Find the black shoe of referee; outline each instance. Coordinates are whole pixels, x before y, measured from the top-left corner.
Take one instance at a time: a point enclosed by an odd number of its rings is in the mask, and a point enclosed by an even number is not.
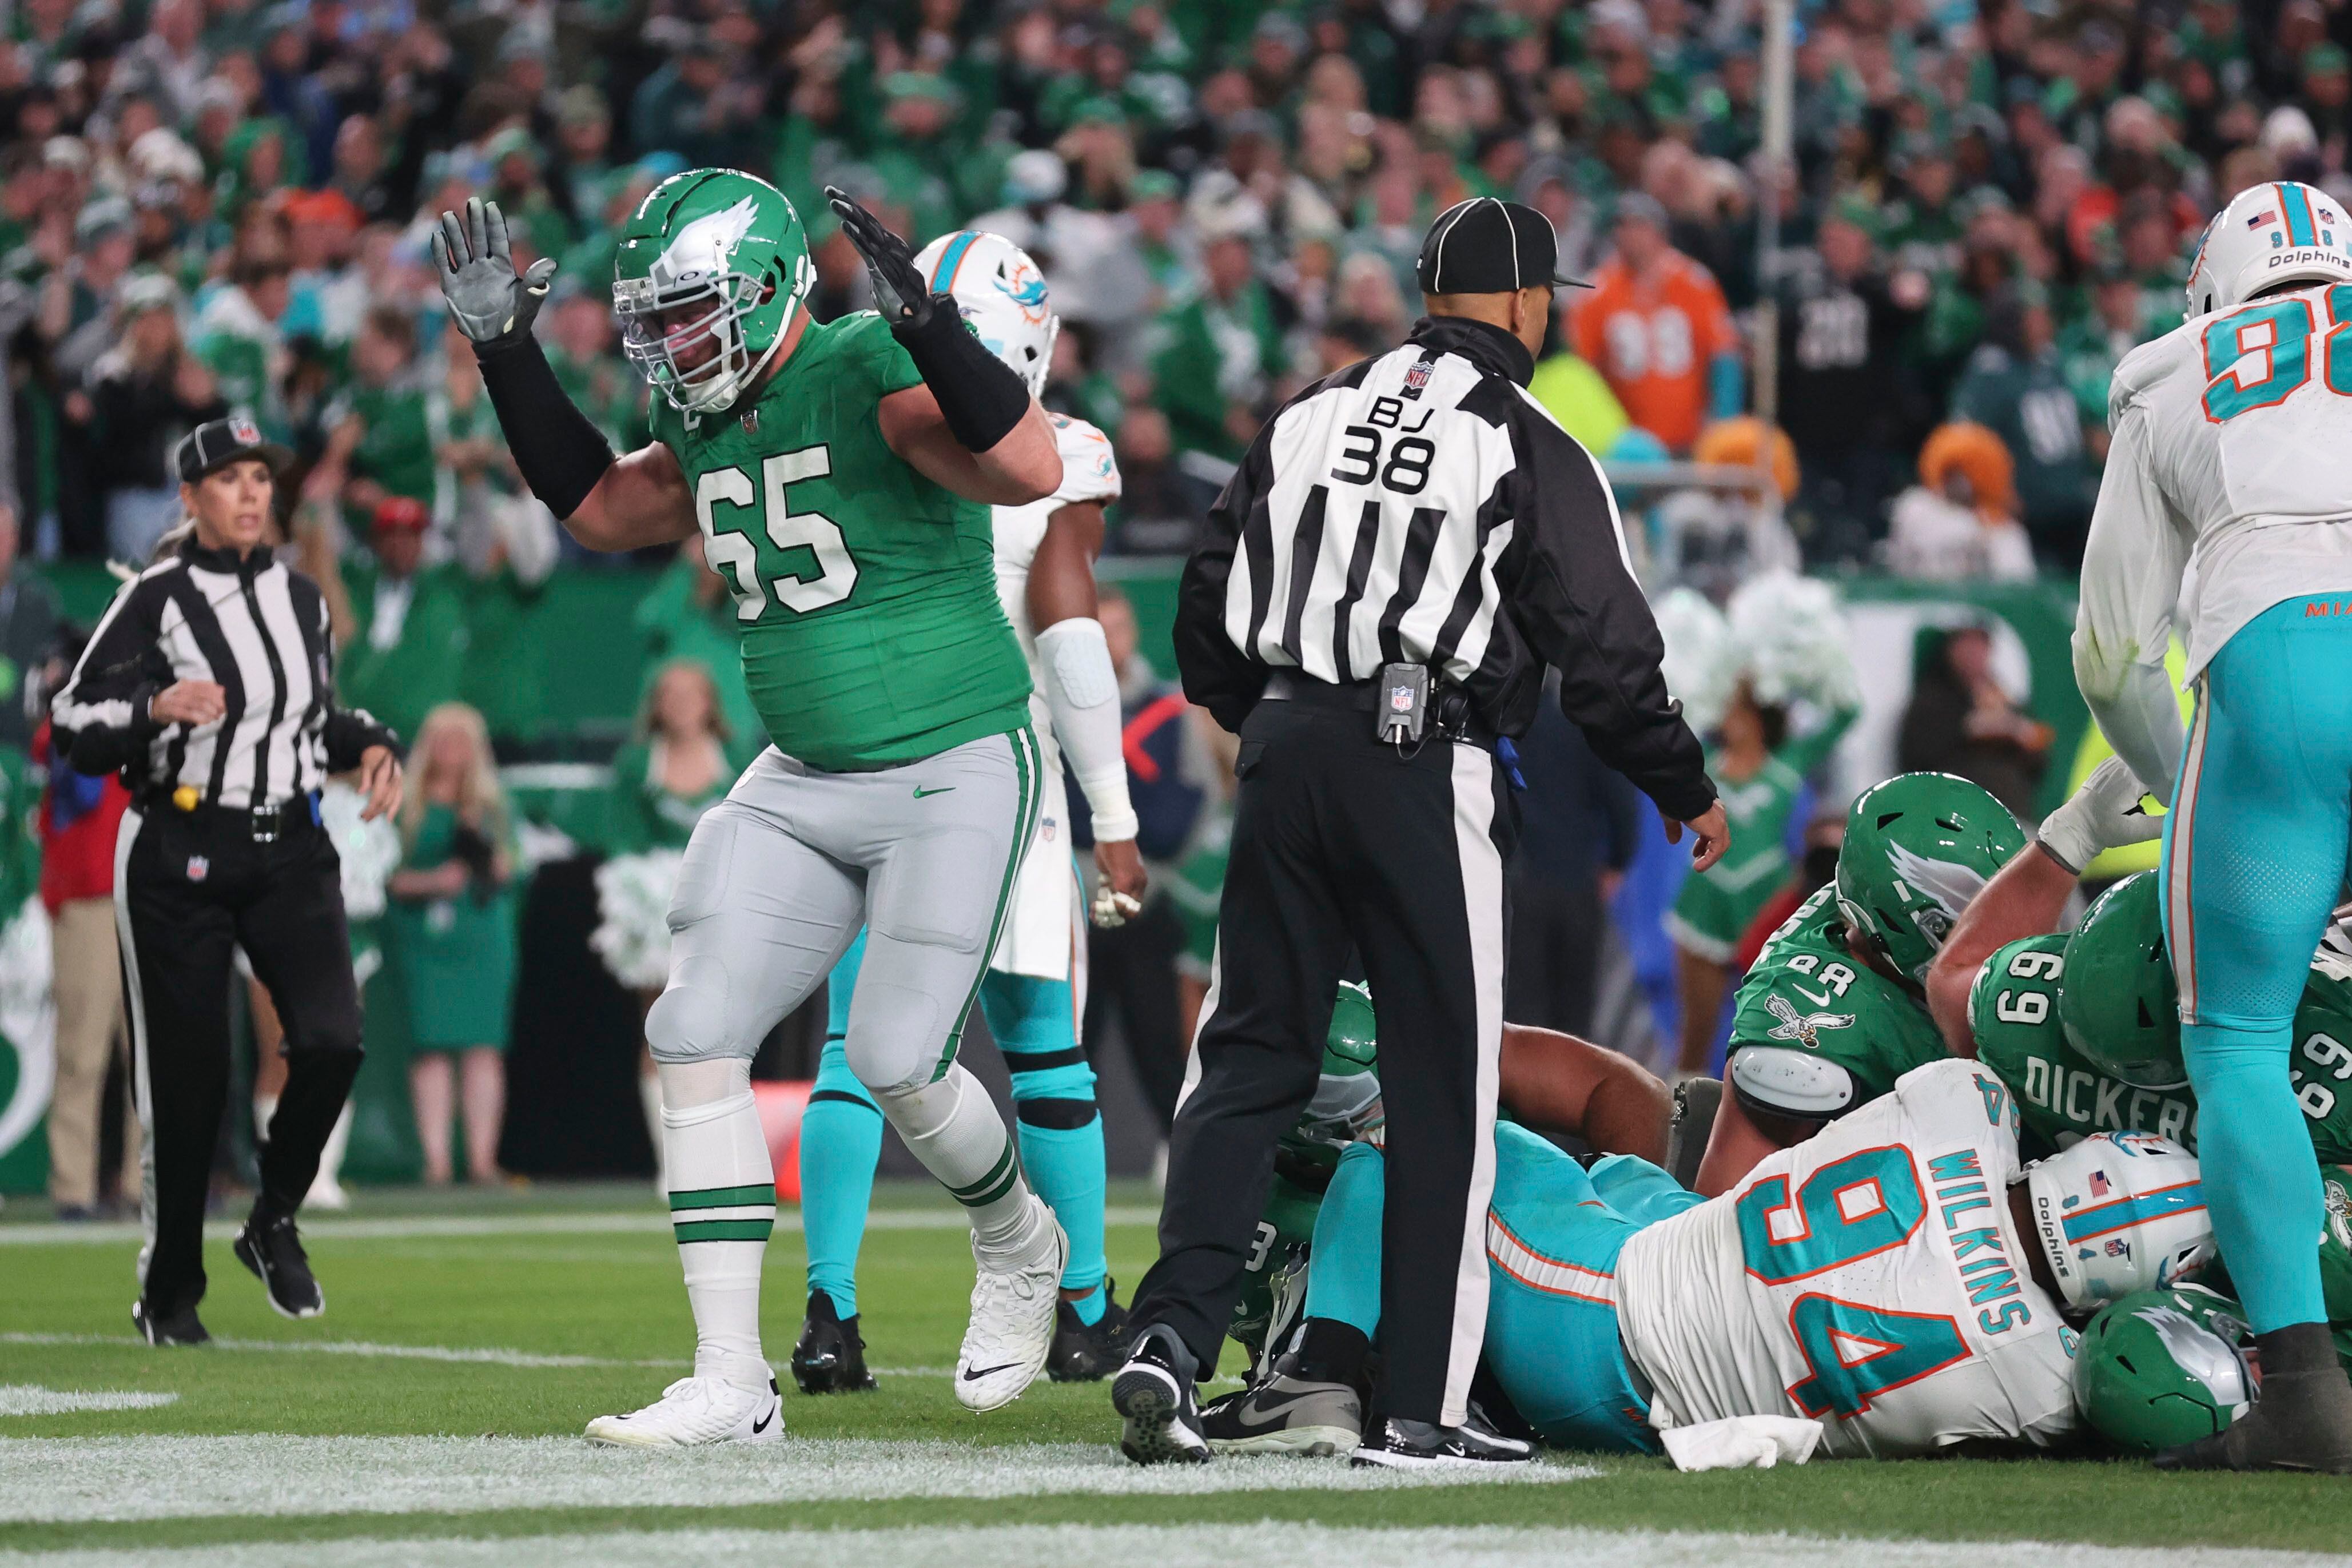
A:
[[[236,1237],[232,1248],[237,1259],[262,1281],[273,1309],[289,1320],[320,1316],[324,1310],[323,1293],[310,1267],[292,1216],[266,1217],[257,1211]]]
[[[131,1315],[134,1326],[147,1343],[155,1346],[184,1345],[200,1345],[209,1342],[210,1336],[199,1319],[194,1305],[167,1315],[157,1315],[142,1297],[132,1305]]]
[[[1470,1419],[1459,1426],[1449,1427],[1391,1416],[1374,1436],[1355,1450],[1351,1466],[1408,1468],[1464,1468],[1530,1462],[1533,1446],[1519,1439],[1505,1436],[1490,1429],[1474,1409]]]
[[[1112,1403],[1124,1420],[1120,1449],[1134,1464],[1144,1465],[1167,1462],[1202,1463],[1213,1456],[1203,1435],[1194,1391],[1195,1361],[1173,1329],[1162,1323],[1142,1329],[1113,1382]]]

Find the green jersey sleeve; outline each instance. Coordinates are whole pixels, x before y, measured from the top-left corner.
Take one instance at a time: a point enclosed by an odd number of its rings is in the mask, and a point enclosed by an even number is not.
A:
[[[882,317],[874,312],[860,312],[844,321],[846,339],[845,357],[856,363],[872,381],[874,393],[877,399],[921,384],[921,375]]]
[[[2352,1163],[2352,976],[2338,973],[2335,965],[2313,966],[2294,1019],[2291,1078],[2318,1157],[2323,1163]]]
[[[2064,935],[2050,934],[2023,939],[1997,950],[1979,971],[1969,997],[1969,1020],[1979,1060],[2008,1085],[2021,1108],[2021,1150],[2029,1160],[2044,1158],[2088,1135],[2107,1131],[2144,1131],[2195,1147],[2196,1105],[2188,1089],[2142,1089],[2102,1071],[2067,1040],[2057,1007],[2063,989]]]
[[[1851,1080],[1850,1110],[1889,1092],[1902,1074],[1948,1055],[1931,1018],[1906,994],[1847,952],[1840,937],[1842,922],[1829,888],[1806,901],[1768,944],[1738,991],[1727,1055],[1756,1049],[1796,1051],[1843,1071]]]

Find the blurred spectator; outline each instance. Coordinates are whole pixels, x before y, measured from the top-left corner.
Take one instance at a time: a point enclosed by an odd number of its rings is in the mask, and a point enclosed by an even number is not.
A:
[[[29,749],[47,694],[61,679],[44,680],[47,662],[56,657],[62,625],[56,590],[37,574],[19,570],[19,529],[15,509],[0,503],[0,747],[21,753]]]
[[[387,499],[404,498],[425,506],[441,553],[446,553],[448,530],[454,523],[455,495],[441,493],[439,465],[442,446],[450,438],[448,399],[431,384],[417,359],[416,321],[400,305],[377,305],[368,311],[351,347],[352,382],[322,418],[328,439],[310,484],[321,492],[339,494],[349,524],[363,527]]]
[[[1281,341],[1270,293],[1253,272],[1253,253],[1247,235],[1236,227],[1208,234],[1202,254],[1204,289],[1161,321],[1161,342],[1150,363],[1159,403],[1181,445],[1207,452],[1227,462],[1237,462],[1256,433],[1280,365]]]
[[[723,732],[731,736],[730,754],[736,765],[745,764],[767,743],[765,727],[751,703],[742,675],[735,604],[723,580],[707,564],[702,534],[689,533],[654,585],[638,603],[634,624],[646,644],[645,686],[649,689],[657,669],[677,660],[692,660],[712,673]]]
[[[1121,495],[1112,508],[1107,549],[1113,553],[1182,556],[1191,552],[1202,523],[1221,486],[1213,479],[1188,472],[1176,450],[1170,420],[1157,408],[1147,405],[1131,409],[1118,428],[1116,445],[1122,485]]]
[[[373,560],[344,559],[341,569],[355,624],[352,640],[340,651],[337,676],[344,705],[366,709],[414,745],[426,713],[457,696],[464,678],[467,637],[464,574],[455,563],[425,564],[425,537],[430,521],[421,500],[394,495],[378,502],[373,521]]]
[[[514,921],[508,889],[513,870],[511,826],[481,716],[462,703],[436,705],[425,717],[411,748],[410,783],[399,815],[404,857],[389,882],[388,937],[407,1002],[412,1045],[411,1089],[427,1184],[446,1184],[453,1177],[451,1126],[461,1089],[467,1176],[475,1184],[495,1183],[505,1094],[503,1064],[517,957]]]
[[[119,1060],[129,1067],[113,899],[113,865],[117,830],[131,796],[117,776],[83,776],[50,752],[46,718],[32,740],[32,762],[45,778],[38,806],[41,900],[52,922],[56,1075],[47,1114],[49,1194],[60,1221],[93,1218],[100,1198],[100,1124],[109,1068]],[[139,1192],[137,1115],[125,1098],[124,1167],[120,1190],[127,1197]],[[80,650],[79,637],[58,654],[58,666],[42,688],[54,690]]]
[[[2054,348],[2054,332],[2046,291],[2030,282],[2004,291],[1987,310],[1986,342],[1977,350],[1952,396],[1952,417],[1985,426],[1996,432],[2015,460],[2021,517],[2038,553],[2058,571],[2071,572],[2079,567],[2083,540],[2097,493],[2098,478],[2084,437],[2082,416]]]
[[[280,325],[290,302],[290,279],[283,250],[273,239],[252,258],[237,264],[227,287],[216,290],[198,309],[194,331],[195,353],[215,376],[219,395],[230,406],[248,411],[274,439],[290,434],[282,391],[292,362]]]
[[[1905,771],[1946,771],[1980,784],[2022,820],[2032,821],[2035,791],[2047,766],[2053,733],[2050,726],[2022,713],[1991,671],[1991,635],[1982,624],[1966,622],[1937,637],[1923,659],[1898,738],[1898,764]]]
[[[604,844],[607,854],[633,853],[650,848],[684,848],[695,824],[732,788],[738,771],[726,753],[731,735],[719,703],[719,687],[709,668],[692,658],[670,658],[657,668],[638,712],[635,738],[614,759]]]
[[[1597,759],[1579,729],[1559,710],[1556,672],[1549,674],[1534,724],[1518,743],[1520,769],[1529,786],[1522,800],[1520,842],[1506,870],[1512,917],[1504,1013],[1513,1022],[1591,1037],[1600,957],[1608,925],[1606,906],[1634,854],[1646,807],[1635,788]]]
[[[1637,191],[1619,200],[1611,257],[1594,274],[1592,293],[1574,304],[1574,351],[1600,370],[1633,424],[1650,432],[1676,454],[1687,453],[1706,418],[1738,413],[1742,400],[1740,342],[1721,289],[1706,268],[1668,244],[1666,213],[1654,198]]]
[[[1936,429],[1919,455],[1919,481],[1896,500],[1886,554],[1886,565],[1903,576],[1933,580],[2032,581],[2035,572],[2031,542],[2016,518],[2011,461],[1999,437],[1982,426],[1957,422]]]
[[[1167,895],[1170,865],[1183,856],[1199,825],[1213,769],[1188,717],[1192,708],[1173,684],[1160,678],[1140,651],[1133,605],[1118,588],[1104,586],[1098,610],[1119,685],[1130,793],[1140,823],[1137,844],[1151,870],[1152,887],[1141,913],[1114,930],[1091,929],[1087,933],[1089,974],[1084,1038],[1100,1039],[1100,1026],[1115,1011],[1141,1089],[1164,1131],[1171,1124],[1190,1042],[1179,1035],[1178,959],[1187,934]],[[1081,798],[1073,791],[1070,806],[1076,841],[1091,844],[1091,823]]]
[[[1872,230],[1876,216],[1857,197],[1833,209],[1818,231],[1816,265],[1801,266],[1783,283],[1778,318],[1778,409],[1803,471],[1798,528],[1817,558],[1854,558],[1884,532],[1885,501],[1893,487],[1906,420],[1897,371],[1904,340],[1930,298],[1927,276],[1907,270],[1889,277],[1876,264]]]
[[[1596,458],[1607,458],[1632,421],[1604,376],[1571,346],[1572,333],[1567,325],[1575,308],[1571,296],[1563,295],[1559,310],[1561,328],[1553,334],[1554,352],[1539,361],[1528,390],[1561,426]]]
[[[169,461],[179,441],[195,426],[227,413],[211,370],[182,343],[177,310],[179,292],[167,279],[145,274],[126,285],[119,303],[120,338],[91,369],[89,389],[82,405],[95,446],[106,455],[94,478],[104,513],[108,552],[118,561],[144,565],[158,540],[183,519],[178,483]]]

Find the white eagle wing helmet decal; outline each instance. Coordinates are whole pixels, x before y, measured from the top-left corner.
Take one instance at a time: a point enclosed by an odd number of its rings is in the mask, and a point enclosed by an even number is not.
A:
[[[2241,1415],[2252,1400],[2244,1364],[2225,1340],[2180,1311],[2168,1307],[2143,1307],[2132,1314],[2153,1329],[2181,1372],[2200,1384],[2218,1404]]]
[[[708,281],[732,272],[732,255],[758,216],[756,205],[749,195],[727,208],[705,216],[683,226],[650,268],[648,276],[658,294],[678,286]]]
[[[1910,889],[1933,900],[1949,918],[1956,919],[1986,884],[1987,878],[1974,868],[1958,863],[1925,858],[1896,843],[1887,847],[1891,863],[1897,878]]]

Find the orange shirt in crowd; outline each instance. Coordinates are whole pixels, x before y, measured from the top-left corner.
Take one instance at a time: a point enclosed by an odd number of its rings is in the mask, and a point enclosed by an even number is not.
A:
[[[1705,423],[1709,403],[1709,366],[1716,354],[1738,349],[1737,331],[1722,290],[1703,264],[1669,250],[1650,275],[1637,278],[1614,256],[1597,269],[1592,290],[1577,307],[1571,325],[1576,353],[1598,368],[1634,423],[1677,453],[1688,450]]]

